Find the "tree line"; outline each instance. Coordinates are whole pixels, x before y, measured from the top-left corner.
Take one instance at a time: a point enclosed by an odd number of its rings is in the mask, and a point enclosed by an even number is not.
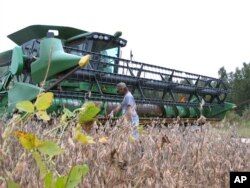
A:
[[[226,101],[234,103],[237,105],[236,112],[240,115],[242,115],[243,111],[247,108],[249,107],[250,101],[250,63],[243,63],[243,67],[241,68],[236,67],[235,72],[227,72],[225,68],[226,67],[221,67],[218,72],[219,78],[225,80],[226,85],[230,90],[230,92],[226,100]]]

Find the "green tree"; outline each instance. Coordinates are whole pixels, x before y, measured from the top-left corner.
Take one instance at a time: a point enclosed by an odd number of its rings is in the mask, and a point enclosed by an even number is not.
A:
[[[224,83],[224,84],[228,90],[229,89],[231,91],[232,91],[232,74],[234,73],[230,72],[232,73],[227,73],[227,72],[224,66],[220,68],[218,72],[219,78],[220,79],[222,79]],[[227,97],[226,100],[228,102],[232,102],[232,92],[231,92],[230,92]]]
[[[224,66],[220,68],[218,72],[219,78],[222,79],[228,79],[228,75],[226,70]]]
[[[250,63],[243,63],[243,67],[241,69],[237,67],[235,71],[236,72],[233,72],[227,73],[226,69],[223,67],[219,69],[218,73],[220,78],[224,80],[226,85],[231,91],[227,99],[227,101],[232,102],[238,105],[237,112],[240,114],[242,114],[244,110],[248,105],[248,102],[250,98]]]

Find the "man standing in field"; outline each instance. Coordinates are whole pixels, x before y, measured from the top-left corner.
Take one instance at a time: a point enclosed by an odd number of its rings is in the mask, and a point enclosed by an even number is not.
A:
[[[128,122],[131,123],[133,130],[133,135],[135,138],[139,138],[139,135],[137,131],[137,127],[139,123],[139,118],[136,111],[136,104],[133,96],[129,90],[128,89],[125,83],[121,82],[118,84],[117,85],[117,93],[124,96],[122,103],[113,110],[111,112],[108,116],[109,118],[113,117],[113,114],[119,112],[121,109],[122,111],[122,116],[123,114],[124,118],[127,118]]]

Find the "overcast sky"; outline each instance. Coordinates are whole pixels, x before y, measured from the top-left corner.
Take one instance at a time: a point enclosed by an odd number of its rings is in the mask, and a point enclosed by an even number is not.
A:
[[[123,32],[122,38],[128,39],[127,45],[123,50],[122,58],[129,58],[129,51],[132,50],[135,60],[147,63],[160,65],[166,67],[204,75],[218,77],[217,73],[220,67],[224,66],[229,71],[234,71],[236,67],[242,67],[243,62],[250,62],[250,1],[246,0],[158,0],[151,1],[147,0],[142,1],[130,0],[123,1],[115,0],[81,0],[59,1],[45,0],[41,1],[29,0],[0,0],[0,52],[5,51],[16,46],[6,36],[11,33],[30,25],[38,24],[70,26],[89,31],[95,31],[113,34],[119,30]]]

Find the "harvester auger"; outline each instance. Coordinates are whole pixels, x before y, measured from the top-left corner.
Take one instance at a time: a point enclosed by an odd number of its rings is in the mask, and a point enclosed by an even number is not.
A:
[[[117,32],[113,35],[106,34],[95,32],[89,32],[69,27],[38,25],[32,25],[7,36],[18,45],[12,50],[0,53],[0,73],[2,74],[0,88],[0,111],[3,113],[8,112],[12,112],[17,102],[24,100],[34,100],[41,89],[41,85],[46,77],[46,84],[42,87],[46,91],[52,91],[55,97],[53,103],[49,111],[60,111],[65,107],[72,109],[81,107],[84,101],[88,100],[95,101],[101,106],[100,116],[105,116],[116,105],[121,102],[122,97],[117,95],[116,86],[117,82],[125,82],[134,96],[137,104],[137,110],[140,117],[179,118],[199,118],[201,114],[207,118],[216,119],[222,119],[227,111],[235,107],[232,103],[224,102],[229,91],[223,80],[205,76],[176,70],[120,58],[120,49],[126,45],[127,41],[121,38],[121,32]],[[80,68],[76,68],[81,58],[86,55],[91,55],[91,60],[87,66]]]

